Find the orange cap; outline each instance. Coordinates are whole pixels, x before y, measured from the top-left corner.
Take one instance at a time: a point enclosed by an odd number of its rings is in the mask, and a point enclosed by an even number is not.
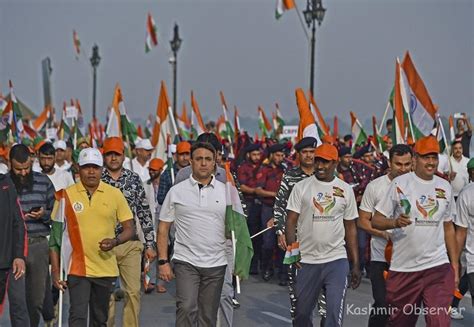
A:
[[[439,154],[440,150],[439,144],[437,140],[434,136],[428,136],[421,138],[417,141],[416,141],[414,149],[415,153],[417,153],[421,155],[425,155],[430,153],[434,153]]]
[[[334,143],[334,141],[333,137],[329,135],[325,135],[322,139],[321,141],[323,142],[321,143],[332,144]]]
[[[124,152],[124,145],[123,140],[119,137],[110,137],[106,139],[105,138],[103,145],[103,154],[106,154],[110,152],[115,152],[122,155]]]
[[[162,159],[158,158],[153,158],[149,163],[149,168],[154,170],[157,171],[158,171],[164,167],[164,161]]]
[[[323,159],[332,161],[333,160],[338,160],[338,151],[336,147],[330,144],[323,144],[321,145],[315,149],[315,157],[323,158]]]
[[[191,145],[190,143],[186,141],[183,141],[179,143],[178,142],[176,150],[178,154],[184,153],[188,152],[189,154],[191,151]]]

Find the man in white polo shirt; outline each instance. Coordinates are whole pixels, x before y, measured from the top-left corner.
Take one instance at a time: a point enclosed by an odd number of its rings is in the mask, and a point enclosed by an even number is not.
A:
[[[286,237],[287,244],[296,247],[296,230],[302,259],[294,263],[298,269],[296,277],[295,287],[296,304],[295,309],[294,326],[312,326],[312,315],[320,290],[324,287],[326,291],[327,314],[325,326],[342,326],[345,294],[348,284],[347,277],[349,273],[348,253],[352,260],[351,283],[351,288],[357,288],[360,282],[361,276],[358,259],[357,229],[355,220],[358,216],[354,192],[348,184],[333,175],[337,166],[338,150],[333,145],[324,144],[315,149],[315,174],[301,181],[295,185],[290,195],[287,206]]]
[[[387,263],[385,256],[385,249],[390,236],[388,232],[375,229],[371,226],[371,219],[375,211],[375,207],[383,198],[388,191],[392,180],[397,177],[411,171],[412,165],[412,150],[408,145],[402,144],[397,144],[390,149],[389,154],[389,161],[390,169],[389,173],[378,178],[369,183],[363,195],[359,211],[358,227],[371,234],[371,252],[370,277],[374,302],[369,319],[369,327],[374,326],[385,326],[388,316],[388,312],[385,299],[386,294],[384,272],[388,271],[389,263]]]
[[[372,220],[372,226],[379,230],[393,229],[391,236],[393,244],[392,258],[386,286],[386,300],[390,310],[389,325],[394,326],[414,326],[422,311],[428,326],[450,326],[449,308],[453,293],[459,279],[458,272],[458,262],[459,258],[452,219],[454,215],[454,201],[451,187],[447,181],[435,175],[438,164],[439,144],[434,136],[420,138],[416,143],[414,150],[414,171],[395,178],[392,182],[389,191],[376,207],[376,212]]]
[[[226,203],[225,192],[225,184],[216,180],[213,174],[216,162],[216,151],[212,145],[208,143],[196,142],[191,149],[191,160],[192,174],[189,179],[175,185],[168,192],[161,208],[158,237],[159,269],[160,278],[169,282],[173,277],[173,272],[168,261],[168,236],[171,223],[175,223],[176,229],[173,261],[176,278],[176,326],[215,326],[227,262],[226,255],[225,218]]]

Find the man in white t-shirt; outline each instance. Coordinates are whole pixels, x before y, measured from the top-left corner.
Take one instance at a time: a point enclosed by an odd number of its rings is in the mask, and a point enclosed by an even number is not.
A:
[[[58,140],[53,144],[56,151],[56,155],[55,158],[56,162],[55,167],[56,169],[68,171],[71,167],[71,162],[70,164],[67,160],[67,154],[66,156],[67,145],[65,141],[63,140]]]
[[[386,283],[386,300],[390,310],[389,325],[394,326],[415,326],[419,314],[423,312],[428,326],[450,326],[449,308],[453,292],[458,282],[458,263],[459,257],[452,220],[455,214],[455,206],[451,187],[447,181],[435,175],[438,164],[439,144],[434,136],[420,138],[415,144],[414,155],[415,170],[394,179],[386,195],[375,207],[376,212],[372,220],[373,227],[380,230],[394,229],[391,235],[393,246],[392,259]]]
[[[389,173],[378,178],[369,183],[364,193],[359,209],[358,227],[371,234],[371,252],[370,277],[374,302],[369,319],[369,326],[384,326],[388,317],[388,312],[385,299],[386,294],[384,272],[388,271],[389,265],[386,260],[385,255],[385,249],[390,236],[388,232],[375,229],[371,226],[371,219],[375,211],[375,207],[383,198],[388,191],[392,180],[397,177],[411,171],[412,165],[412,150],[408,145],[402,144],[397,144],[390,149],[389,154],[389,165],[390,169]]]
[[[53,184],[56,191],[67,188],[75,183],[70,172],[63,170],[55,168],[55,157],[56,151],[53,145],[49,142],[44,144],[39,148],[38,155],[39,166],[41,167],[41,172],[47,175]]]
[[[136,157],[131,161],[131,166],[130,170],[131,170],[139,175],[142,183],[146,183],[150,178],[148,169],[149,161],[150,161],[153,149],[154,149],[149,139],[142,139],[137,142],[135,149],[136,153]]]
[[[349,272],[348,252],[352,261],[351,284],[352,289],[358,287],[361,277],[358,259],[357,229],[355,220],[358,216],[356,200],[352,188],[334,175],[338,159],[338,151],[333,145],[323,144],[315,149],[315,174],[297,183],[292,190],[287,204],[286,241],[295,251],[298,246],[296,239],[296,229],[301,257],[295,264],[298,269],[296,277],[295,288],[296,304],[295,309],[294,326],[312,326],[312,314],[321,289],[325,287],[327,308],[326,326],[341,326],[344,313],[344,303],[346,291],[348,284],[347,276]]]
[[[457,212],[455,220],[456,228],[456,237],[458,244],[458,249],[465,249],[467,265],[465,266],[469,282],[469,286],[471,295],[474,294],[474,158],[471,158],[467,165],[467,170],[469,174],[470,182],[460,192],[456,203],[457,205]]]
[[[170,226],[173,222],[176,227],[173,261],[176,278],[176,326],[215,326],[227,263],[226,252],[225,223],[226,200],[225,184],[217,180],[213,174],[216,163],[216,150],[210,143],[196,142],[191,149],[191,159],[192,175],[186,180],[171,187],[161,207],[158,237],[159,267],[160,278],[169,282],[173,277],[173,272],[168,260],[168,238]]]
[[[469,178],[467,168],[467,164],[469,159],[463,156],[463,149],[461,141],[454,141],[451,146],[452,155],[450,160],[452,167],[452,171],[449,177],[450,177],[451,184],[453,191],[454,198],[457,199],[459,193],[463,188],[469,182]]]

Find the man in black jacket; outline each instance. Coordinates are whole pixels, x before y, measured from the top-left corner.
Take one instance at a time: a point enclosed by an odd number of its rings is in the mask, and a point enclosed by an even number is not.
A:
[[[3,303],[6,291],[6,285],[9,274],[13,274],[15,280],[24,277],[25,271],[25,228],[21,212],[17,198],[15,187],[10,179],[6,175],[0,174],[0,206],[2,209],[0,212],[0,239],[0,314],[1,316]],[[25,312],[26,310],[26,301],[25,303]]]

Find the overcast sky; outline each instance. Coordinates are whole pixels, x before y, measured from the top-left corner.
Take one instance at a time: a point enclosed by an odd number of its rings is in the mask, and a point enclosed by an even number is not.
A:
[[[102,60],[98,69],[98,116],[104,121],[107,106],[112,102],[114,84],[121,83],[127,109],[131,118],[143,120],[156,109],[160,81],[165,80],[171,99],[172,85],[172,71],[168,61],[171,54],[169,42],[174,22],[178,22],[183,43],[178,55],[178,103],[186,102],[189,108],[190,90],[195,91],[203,116],[214,119],[222,112],[218,92],[223,90],[230,107],[237,105],[243,116],[256,117],[258,105],[262,105],[269,117],[277,101],[286,120],[298,117],[293,90],[298,87],[309,88],[309,44],[295,10],[286,12],[278,22],[274,16],[276,0],[252,0],[96,1],[76,0],[48,1],[0,0],[0,89],[7,94],[8,79],[13,80],[17,96],[38,113],[44,107],[41,77],[41,60],[49,55],[53,66],[52,87],[55,106],[72,97],[78,98],[87,114],[91,118],[92,96],[92,71],[88,60],[93,43],[99,44]],[[375,113],[381,118],[394,80],[395,60],[409,50],[434,102],[439,105],[442,115],[457,112],[473,112],[474,77],[474,7],[472,0],[322,0],[327,12],[321,27],[317,29],[315,87],[316,100],[325,117],[337,116],[349,122],[348,110],[354,110],[363,121]],[[151,12],[159,30],[159,45],[146,55],[144,49],[146,12]],[[72,39],[73,28],[77,31],[86,55],[76,61]],[[306,0],[295,0],[300,10],[305,8]]]

